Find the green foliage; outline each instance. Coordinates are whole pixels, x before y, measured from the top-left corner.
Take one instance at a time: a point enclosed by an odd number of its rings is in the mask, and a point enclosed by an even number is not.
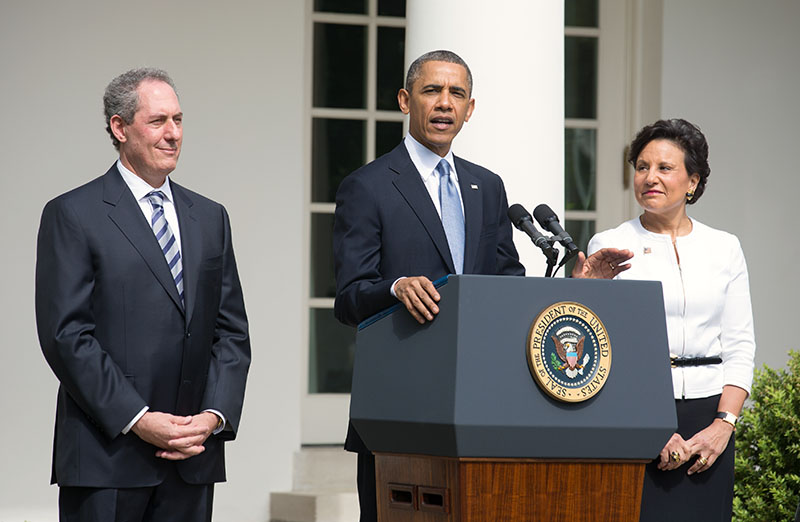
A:
[[[551,360],[551,365],[556,372],[560,367],[561,366],[561,362],[554,352],[550,352]]]
[[[736,433],[734,520],[738,522],[793,521],[800,497],[800,351],[789,351],[788,370],[774,370],[766,366],[761,370],[756,370],[750,399],[752,403],[745,408],[741,416]]]

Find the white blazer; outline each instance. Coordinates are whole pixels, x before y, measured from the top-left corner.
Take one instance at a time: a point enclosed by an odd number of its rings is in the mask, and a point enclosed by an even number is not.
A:
[[[750,392],[753,374],[755,346],[747,267],[739,241],[734,235],[711,228],[694,219],[691,234],[677,238],[674,249],[670,235],[648,232],[637,218],[620,224],[617,228],[598,233],[590,240],[588,254],[607,247],[631,250],[634,254],[630,269],[619,274],[618,279],[660,281],[662,285],[670,355],[682,357],[721,356],[723,364],[672,369],[675,398],[703,398],[721,393],[724,385],[735,385]]]

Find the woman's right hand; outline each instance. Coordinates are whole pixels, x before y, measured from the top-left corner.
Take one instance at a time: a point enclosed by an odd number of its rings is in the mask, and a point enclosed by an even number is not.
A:
[[[674,433],[662,450],[659,455],[660,461],[657,468],[663,471],[668,471],[676,469],[686,463],[691,456],[689,445],[678,433]],[[677,453],[679,460],[673,459],[673,452]]]
[[[631,251],[614,248],[603,248],[587,258],[583,252],[579,252],[571,276],[573,278],[583,278],[612,279],[620,273],[632,267],[628,262],[634,255]]]

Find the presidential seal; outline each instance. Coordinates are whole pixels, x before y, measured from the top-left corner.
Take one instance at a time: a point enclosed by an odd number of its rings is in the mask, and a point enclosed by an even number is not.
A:
[[[534,320],[529,333],[527,345],[527,360],[533,378],[546,393],[558,400],[568,402],[580,402],[591,398],[601,390],[608,378],[611,362],[611,346],[606,329],[598,317],[587,307],[579,303],[571,302],[559,302],[544,309]]]

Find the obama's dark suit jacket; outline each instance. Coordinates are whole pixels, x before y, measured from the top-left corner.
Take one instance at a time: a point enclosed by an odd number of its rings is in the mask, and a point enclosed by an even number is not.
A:
[[[357,170],[343,180],[337,192],[334,231],[334,255],[337,290],[334,309],[336,317],[345,324],[355,325],[372,315],[398,302],[390,293],[390,286],[401,276],[426,276],[432,281],[455,271],[442,223],[428,192],[403,142],[389,153]],[[520,263],[512,239],[512,230],[507,214],[508,205],[504,186],[499,176],[484,168],[455,156],[455,163],[465,212],[465,250],[463,274],[524,275],[524,268]],[[344,448],[362,453],[366,449],[351,424]]]

